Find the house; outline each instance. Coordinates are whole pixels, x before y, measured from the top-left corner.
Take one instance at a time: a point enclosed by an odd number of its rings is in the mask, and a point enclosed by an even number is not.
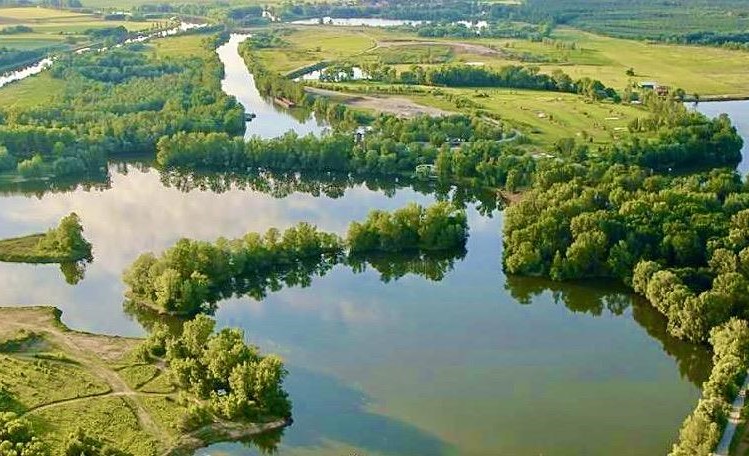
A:
[[[642,82],[639,84],[640,88],[645,89],[652,90],[656,90],[658,86],[658,83],[654,81],[645,81],[647,82]]]

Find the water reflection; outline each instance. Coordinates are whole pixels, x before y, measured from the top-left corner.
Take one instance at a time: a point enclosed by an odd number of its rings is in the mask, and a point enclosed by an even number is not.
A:
[[[287,429],[277,450],[281,454],[520,454],[664,454],[698,395],[698,389],[679,372],[699,372],[693,366],[699,358],[686,347],[658,337],[659,321],[641,318],[637,306],[625,308],[607,287],[587,297],[573,288],[559,290],[566,299],[594,303],[595,312],[574,312],[555,304],[552,292],[523,292],[521,287],[505,289],[506,278],[501,272],[501,217],[485,217],[492,203],[466,203],[471,234],[466,252],[457,254],[453,260],[425,263],[423,258],[369,258],[364,262],[337,265],[322,276],[313,276],[312,287],[291,286],[267,293],[261,302],[247,296],[227,298],[215,310],[219,327],[238,326],[264,351],[282,354],[290,367],[289,385],[296,423]],[[86,268],[86,278],[75,286],[67,285],[56,265],[36,266],[0,264],[0,302],[21,305],[51,304],[63,308],[63,321],[75,329],[119,335],[141,335],[152,315],[122,312],[122,271],[143,251],[162,251],[183,237],[212,241],[219,237],[236,238],[250,231],[285,228],[305,219],[326,231],[344,233],[350,221],[364,218],[371,209],[392,210],[412,201],[428,205],[438,197],[428,189],[439,184],[415,182],[411,188],[339,176],[316,182],[308,176],[271,176],[248,183],[225,176],[164,176],[144,165],[112,165],[107,184],[54,193],[13,194],[0,199],[0,238],[44,230],[72,211],[80,215],[97,260]],[[443,194],[455,201],[471,201],[474,191],[457,188]],[[254,450],[225,444],[219,450],[241,455]],[[519,305],[515,296],[534,305]]]
[[[550,291],[555,304],[563,304],[568,310],[599,316],[607,311],[615,315],[621,315],[631,309],[634,320],[652,337],[660,342],[663,350],[676,360],[682,376],[699,388],[706,381],[712,368],[711,353],[706,347],[685,342],[670,335],[667,330],[667,320],[643,298],[634,295],[620,283],[611,281],[586,281],[574,283],[562,283],[540,278],[507,276],[505,287],[520,304],[528,305],[537,300],[540,295]]]

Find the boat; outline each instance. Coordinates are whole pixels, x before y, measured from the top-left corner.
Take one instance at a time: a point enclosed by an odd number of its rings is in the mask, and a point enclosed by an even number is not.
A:
[[[248,112],[244,114],[245,121],[250,121],[257,117],[258,116],[254,113],[252,112]]]

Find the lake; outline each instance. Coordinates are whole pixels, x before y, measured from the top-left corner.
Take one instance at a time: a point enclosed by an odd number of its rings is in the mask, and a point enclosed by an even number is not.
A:
[[[643,301],[613,282],[559,284],[541,279],[508,277],[501,270],[503,213],[487,214],[468,204],[470,235],[466,255],[444,270],[442,280],[431,280],[417,273],[390,280],[372,267],[358,272],[340,264],[323,277],[315,277],[308,288],[293,287],[270,293],[264,299],[234,298],[220,303],[216,315],[219,327],[238,326],[264,351],[283,355],[290,373],[286,386],[294,405],[294,423],[280,436],[279,455],[598,455],[654,455],[667,453],[685,416],[692,411],[711,367],[708,351],[666,336],[664,319]],[[344,233],[349,221],[361,219],[372,209],[394,209],[413,201],[429,205],[435,196],[407,187],[379,190],[371,183],[353,183],[342,189],[325,180],[295,186],[276,179],[258,185],[197,183],[164,178],[146,163],[112,163],[109,181],[96,186],[52,192],[5,191],[0,199],[0,238],[44,231],[72,211],[79,213],[95,257],[79,283],[69,286],[57,265],[0,264],[0,302],[9,305],[54,305],[63,309],[63,321],[73,329],[130,336],[143,335],[148,316],[125,311],[121,273],[141,252],[163,250],[182,237],[210,240],[309,221],[326,230]],[[248,124],[248,133],[272,137],[287,128],[320,134],[323,127],[275,107],[257,94],[236,53],[237,36],[218,52],[227,66],[225,88],[259,117]],[[200,455],[246,455],[260,452],[250,444],[223,443],[198,451]],[[421,264],[413,270],[430,269],[433,265]],[[727,103],[715,109],[733,109]]]

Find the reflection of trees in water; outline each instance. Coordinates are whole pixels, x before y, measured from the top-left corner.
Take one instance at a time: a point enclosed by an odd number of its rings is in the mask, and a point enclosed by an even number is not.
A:
[[[100,174],[89,174],[81,176],[49,179],[46,178],[42,179],[17,180],[13,178],[6,178],[0,179],[0,196],[12,196],[16,195],[33,196],[40,198],[47,194],[65,193],[80,189],[85,191],[100,190],[111,188],[111,178],[108,172]]]
[[[581,312],[600,317],[605,309],[615,315],[622,315],[630,306],[634,320],[652,337],[660,342],[663,350],[677,362],[681,376],[697,386],[701,386],[707,379],[712,368],[711,354],[707,347],[682,341],[669,335],[666,328],[667,320],[644,299],[635,295],[620,283],[606,280],[575,282],[557,282],[542,278],[507,276],[504,288],[520,303],[527,305],[532,303],[534,298],[545,292],[550,292],[555,303],[560,303],[573,312]]]
[[[432,180],[423,180],[400,176],[357,176],[349,174],[329,173],[274,173],[265,171],[238,173],[193,173],[181,171],[161,171],[161,182],[167,187],[172,187],[184,192],[197,190],[223,193],[232,190],[249,190],[267,194],[277,198],[284,198],[296,193],[302,193],[317,197],[324,196],[334,199],[344,197],[347,190],[361,185],[373,192],[380,192],[391,198],[398,190],[409,188],[418,193],[425,195],[434,195],[437,200],[449,200],[461,208],[471,203],[476,203],[477,209],[482,215],[491,216],[494,211],[501,208],[502,200],[497,193],[489,189],[467,185],[456,186]]]
[[[351,255],[345,260],[355,273],[365,272],[368,266],[380,273],[380,280],[385,283],[400,279],[408,274],[413,274],[432,281],[441,281],[445,275],[453,270],[456,260],[463,260],[466,254],[464,249],[441,252],[416,252],[391,254]]]
[[[360,255],[353,256],[323,255],[317,258],[292,261],[280,267],[268,270],[261,274],[237,278],[229,283],[209,300],[214,303],[231,298],[249,297],[261,302],[272,292],[278,292],[284,288],[295,287],[305,288],[311,286],[314,277],[325,277],[337,264],[349,265],[354,273],[362,273],[370,267],[379,273],[381,282],[387,283],[409,274],[416,275],[432,281],[440,281],[454,269],[455,262],[463,259],[467,253],[464,249],[454,251],[432,252],[412,252],[408,253]],[[158,321],[165,323],[171,328],[178,331],[181,327],[182,318],[172,317],[161,314],[149,307],[129,300],[124,303],[125,312],[135,318],[148,331]],[[213,313],[218,305],[213,304],[207,307],[207,313]]]
[[[355,175],[330,173],[277,173],[249,170],[241,173],[191,173],[180,171],[161,171],[160,178],[164,187],[175,188],[185,193],[197,190],[223,193],[233,190],[247,190],[267,194],[275,198],[285,198],[295,193],[302,193],[317,197],[324,196],[335,199],[345,196],[345,191],[361,185],[373,192],[380,192],[390,198],[399,190],[408,188],[423,195],[432,195],[439,201],[448,200],[462,209],[468,204],[476,204],[477,212],[490,218],[495,211],[502,208],[503,201],[498,192],[482,186],[475,186],[468,182],[458,185],[432,180],[415,179],[407,176],[395,176]],[[44,194],[111,189],[111,173],[126,175],[133,169],[143,172],[152,170],[152,159],[140,157],[136,160],[111,162],[108,171],[102,174],[63,178],[26,180],[20,181],[0,179],[0,196],[33,195],[41,198]]]
[[[76,285],[85,278],[85,272],[88,265],[93,261],[93,256],[85,259],[74,262],[66,262],[60,263],[60,269],[67,283],[71,285]]]

